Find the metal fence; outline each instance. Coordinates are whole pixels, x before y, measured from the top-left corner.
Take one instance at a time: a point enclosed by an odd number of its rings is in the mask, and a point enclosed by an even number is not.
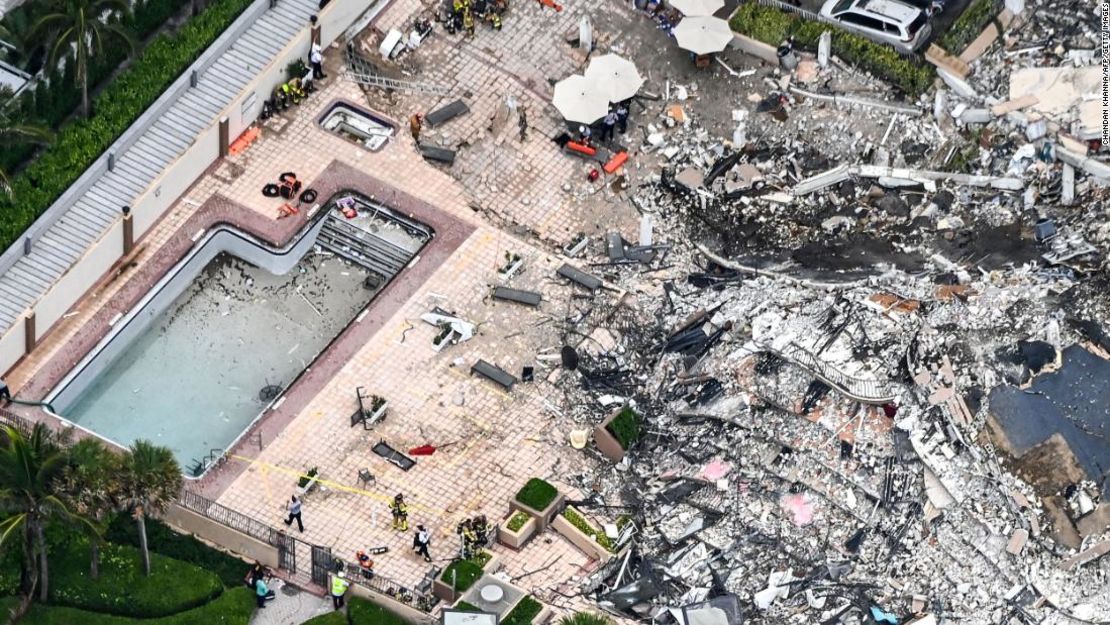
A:
[[[358,564],[352,564],[336,557],[336,562],[342,562],[346,569],[347,577],[353,583],[380,594],[388,596],[395,600],[408,605],[423,612],[430,612],[437,602],[436,597],[429,592],[409,588],[389,578],[376,573],[367,576]]]
[[[278,545],[278,530],[189,490],[183,490],[177,501],[183,507],[218,523],[271,545]]]

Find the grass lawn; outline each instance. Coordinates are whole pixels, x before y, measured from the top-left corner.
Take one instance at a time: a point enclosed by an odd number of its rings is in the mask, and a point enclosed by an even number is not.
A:
[[[314,617],[301,624],[303,625],[349,625],[346,615],[341,612],[330,612],[328,613]]]
[[[411,623],[392,611],[372,602],[361,598],[354,597],[349,600],[348,612],[350,625],[412,625]]]
[[[152,575],[143,576],[139,551],[127,545],[105,544],[101,550],[100,576],[93,580],[89,574],[89,551],[87,543],[75,540],[63,553],[52,556],[50,570],[50,604],[97,612],[139,618],[150,618],[171,615],[201,606],[213,600],[223,592],[223,584],[215,574],[197,566],[151,553]]]
[[[192,536],[177,533],[161,522],[155,519],[146,519],[146,526],[148,539],[151,550],[165,556],[196,565],[217,575],[226,587],[237,587],[242,583],[249,564],[235,556],[213,548]],[[137,524],[128,515],[119,515],[110,525],[104,539],[117,544],[139,547]]]

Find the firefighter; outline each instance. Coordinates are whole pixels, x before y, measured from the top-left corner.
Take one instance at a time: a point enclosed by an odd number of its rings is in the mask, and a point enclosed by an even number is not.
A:
[[[473,536],[473,532],[470,526],[471,522],[470,519],[464,519],[456,526],[456,534],[460,537],[461,545],[460,549],[462,558],[467,559],[471,556],[471,543],[469,538]]]
[[[475,26],[473,13],[468,5],[463,12],[463,26],[466,31],[468,37],[473,37],[475,33]]]
[[[392,514],[392,529],[400,531],[407,531],[408,527],[408,523],[407,519],[408,513],[408,508],[403,499],[403,495],[399,493],[395,497],[393,501],[390,505],[390,510]]]
[[[496,12],[492,11],[487,14],[487,18],[494,30],[499,31],[502,29],[502,21],[500,15]]]
[[[473,523],[468,519],[463,522],[462,534],[463,544],[463,559],[470,559],[477,552],[478,540],[477,534],[474,530]]]
[[[484,515],[476,516],[470,525],[475,535],[475,545],[480,548],[484,548],[488,546],[489,540],[490,527]]]

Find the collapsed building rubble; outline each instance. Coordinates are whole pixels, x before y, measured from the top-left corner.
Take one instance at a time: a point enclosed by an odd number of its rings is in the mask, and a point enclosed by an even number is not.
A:
[[[620,232],[588,250],[601,277],[625,291],[594,336],[576,339],[579,371],[561,378],[576,422],[593,426],[615,401],[629,401],[643,418],[643,438],[615,469],[577,476],[599,517],[631,513],[640,529],[632,549],[581,578],[579,590],[620,615],[686,624],[688,607],[718,600],[738,607],[713,612],[713,623],[1064,623],[1110,621],[1110,459],[1110,409],[1103,396],[1109,314],[1105,266],[1109,243],[1107,156],[1090,134],[1088,98],[1081,93],[1093,61],[1075,51],[1097,32],[1086,20],[1053,13],[1061,3],[1048,0],[1029,6],[1005,45],[981,57],[974,89],[941,88],[925,114],[874,105],[864,113],[890,126],[877,144],[849,134],[835,147],[782,131],[783,119],[827,103],[799,89],[748,98],[755,107],[735,110],[733,137],[719,137],[702,126],[690,103],[676,112],[670,103],[643,130],[643,151],[655,158],[627,199],[656,226],[654,246],[667,245],[667,265],[651,267],[613,255],[629,248]],[[1068,59],[1072,68],[1002,71],[1001,64],[1038,67]]]

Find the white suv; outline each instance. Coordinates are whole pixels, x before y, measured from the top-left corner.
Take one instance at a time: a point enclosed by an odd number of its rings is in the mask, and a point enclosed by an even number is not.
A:
[[[848,30],[877,41],[887,43],[904,52],[913,52],[923,45],[931,33],[928,17],[923,10],[899,0],[826,0],[820,11],[822,15],[834,20]]]

